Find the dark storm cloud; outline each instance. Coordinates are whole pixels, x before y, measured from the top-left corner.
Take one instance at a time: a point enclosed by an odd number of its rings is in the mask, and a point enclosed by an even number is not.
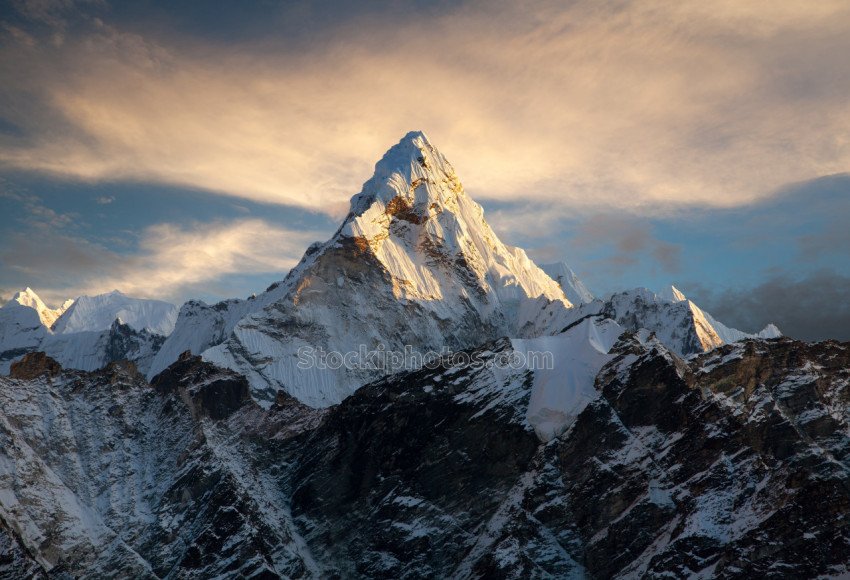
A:
[[[829,270],[821,270],[802,278],[793,278],[787,275],[778,275],[753,288],[745,289],[730,289],[715,295],[697,288],[688,294],[717,318],[727,324],[748,331],[757,331],[773,321],[785,335],[802,340],[813,341],[829,339],[850,340],[850,278]]]

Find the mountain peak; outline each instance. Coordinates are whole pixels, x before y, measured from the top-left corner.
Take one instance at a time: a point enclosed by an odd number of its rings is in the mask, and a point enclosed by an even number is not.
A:
[[[593,301],[595,297],[567,264],[563,262],[546,264],[539,264],[540,268],[560,285],[569,301],[574,304],[589,303]]]
[[[665,288],[657,294],[665,300],[671,302],[682,302],[687,300],[686,296],[677,288],[673,285],[669,285],[671,286]]]
[[[348,223],[368,212],[376,203],[380,206],[378,214],[385,210],[393,214],[403,214],[410,218],[424,220],[436,209],[444,206],[463,192],[462,187],[451,164],[420,130],[407,133],[396,145],[389,149],[377,163],[372,177],[364,185],[360,193],[352,197]],[[351,232],[357,235],[357,227]]]
[[[35,308],[37,304],[42,307],[46,307],[43,302],[34,290],[28,287],[15,293],[9,302],[16,302],[21,305],[33,307]]]
[[[352,209],[335,238],[354,242],[359,251],[368,250],[378,261],[393,281],[396,297],[431,300],[444,296],[443,288],[449,278],[465,287],[464,292],[482,296],[493,294],[492,299],[483,299],[489,309],[502,302],[515,302],[519,296],[534,298],[541,296],[571,305],[560,286],[535,265],[523,251],[503,244],[484,218],[484,209],[465,193],[452,165],[421,131],[409,133],[388,151],[376,165],[374,174],[364,185],[360,193],[352,198]]]
[[[60,308],[52,309],[46,305],[32,288],[27,287],[21,291],[16,292],[13,296],[3,307],[18,306],[30,308],[36,311],[42,324],[49,328],[55,321],[67,308],[69,304],[67,300]]]
[[[359,194],[352,198],[350,213],[329,242],[311,247],[281,286],[280,299],[236,325],[225,342],[203,352],[204,359],[246,374],[257,397],[273,401],[274,391],[281,388],[308,405],[325,406],[338,402],[376,374],[368,369],[300,369],[294,366],[292,353],[305,344],[333,352],[352,344],[380,345],[401,350],[413,344],[419,352],[465,349],[499,337],[523,335],[549,323],[543,308],[566,310],[572,305],[557,282],[544,273],[521,249],[504,244],[484,219],[484,210],[465,193],[453,167],[422,132],[411,132],[386,152]],[[262,358],[266,361],[259,370],[250,361]],[[273,329],[288,328],[285,334]]]

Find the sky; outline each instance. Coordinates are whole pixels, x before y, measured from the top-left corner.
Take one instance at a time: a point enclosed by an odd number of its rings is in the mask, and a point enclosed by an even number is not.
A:
[[[256,2],[15,0],[0,5],[0,298],[28,285],[49,302],[118,289],[128,294],[179,302],[192,297],[209,301],[261,292],[296,263],[310,242],[329,238],[381,154],[410,130],[423,130],[454,165],[468,193],[485,208],[487,219],[505,242],[525,248],[537,262],[566,261],[597,295],[639,286],[659,289],[673,283],[716,318],[750,332],[774,321],[786,334],[807,340],[850,339],[850,45],[850,2],[771,1],[445,1],[390,0],[366,2],[261,0]]]

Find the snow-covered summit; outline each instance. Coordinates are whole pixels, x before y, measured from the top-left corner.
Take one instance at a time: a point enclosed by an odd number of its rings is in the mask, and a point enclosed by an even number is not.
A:
[[[381,219],[378,213],[379,208],[403,210],[409,217],[412,213],[422,219],[427,219],[437,208],[432,205],[442,208],[454,201],[463,192],[454,169],[448,161],[430,142],[424,132],[412,131],[403,137],[400,142],[390,148],[376,164],[373,175],[363,186],[361,192],[351,197],[350,211],[341,229],[350,236],[362,235],[366,237],[380,232],[382,226],[388,223],[386,219]],[[398,204],[396,209],[390,204]]]
[[[20,306],[30,308],[36,311],[42,324],[48,328],[73,304],[73,300],[66,300],[59,308],[50,308],[44,303],[34,290],[28,287],[23,290],[15,293],[13,296],[3,307],[15,307]]]
[[[486,292],[491,307],[509,306],[525,297],[541,297],[568,302],[557,283],[531,261],[523,250],[503,244],[485,221],[483,209],[466,194],[453,167],[421,131],[409,133],[376,164],[374,175],[351,200],[351,211],[339,231],[338,237],[351,239],[360,245],[367,245],[396,283],[396,292],[403,298],[440,299],[444,284],[434,267],[438,261],[454,262],[473,288]]]
[[[687,300],[686,296],[674,285],[669,286],[661,290],[658,294],[661,298],[670,302],[681,302]]]
[[[775,338],[782,335],[774,325],[770,325],[758,334],[751,334],[726,326],[704,311],[674,286],[657,293],[645,288],[638,288],[613,294],[603,302],[598,301],[588,306],[614,319],[626,329],[637,332],[642,329],[655,333],[658,339],[672,351],[681,356],[709,351],[722,345],[750,338]]]
[[[557,302],[566,310],[572,305],[558,284],[530,260],[523,250],[503,244],[484,219],[483,209],[466,194],[452,166],[421,132],[409,133],[376,164],[375,172],[351,202],[351,210],[336,234],[327,243],[313,246],[283,284],[285,296],[239,322],[226,342],[204,352],[204,359],[248,375],[256,395],[270,399],[281,388],[308,404],[321,407],[336,403],[377,374],[374,370],[325,370],[296,368],[299,347],[321,348],[327,351],[347,352],[361,345],[402,351],[407,344],[420,351],[468,348],[502,336],[517,336],[541,304]]]
[[[144,330],[154,334],[166,336],[173,330],[177,315],[177,307],[164,301],[132,298],[116,290],[109,293],[92,296],[81,296],[57,319],[52,328],[56,334],[65,334],[90,331],[101,331],[109,329],[117,318],[138,332]]]
[[[588,303],[592,302],[595,298],[582,281],[578,277],[572,269],[563,262],[556,262],[558,263],[541,264],[540,268],[556,281],[558,282],[569,301],[575,304]]]

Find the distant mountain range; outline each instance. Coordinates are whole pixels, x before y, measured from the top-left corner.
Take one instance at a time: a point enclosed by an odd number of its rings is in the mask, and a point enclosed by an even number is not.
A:
[[[51,310],[29,287],[0,308],[0,372],[0,469],[0,575],[175,577],[580,577],[691,576],[814,575],[847,572],[850,454],[847,346],[831,342],[809,345],[784,338],[773,324],[754,336],[725,326],[672,287],[658,293],[639,288],[596,299],[566,264],[536,265],[523,250],[502,243],[445,158],[421,132],[411,132],[385,154],[330,240],[314,243],[283,280],[247,300],[172,305],[113,293],[79,297]],[[350,353],[360,350],[443,354],[439,368],[400,369],[362,365],[302,366],[303,352]],[[548,368],[493,365],[504,356],[528,360],[538,352],[552,355]],[[451,352],[482,364],[456,367],[446,363]]]

